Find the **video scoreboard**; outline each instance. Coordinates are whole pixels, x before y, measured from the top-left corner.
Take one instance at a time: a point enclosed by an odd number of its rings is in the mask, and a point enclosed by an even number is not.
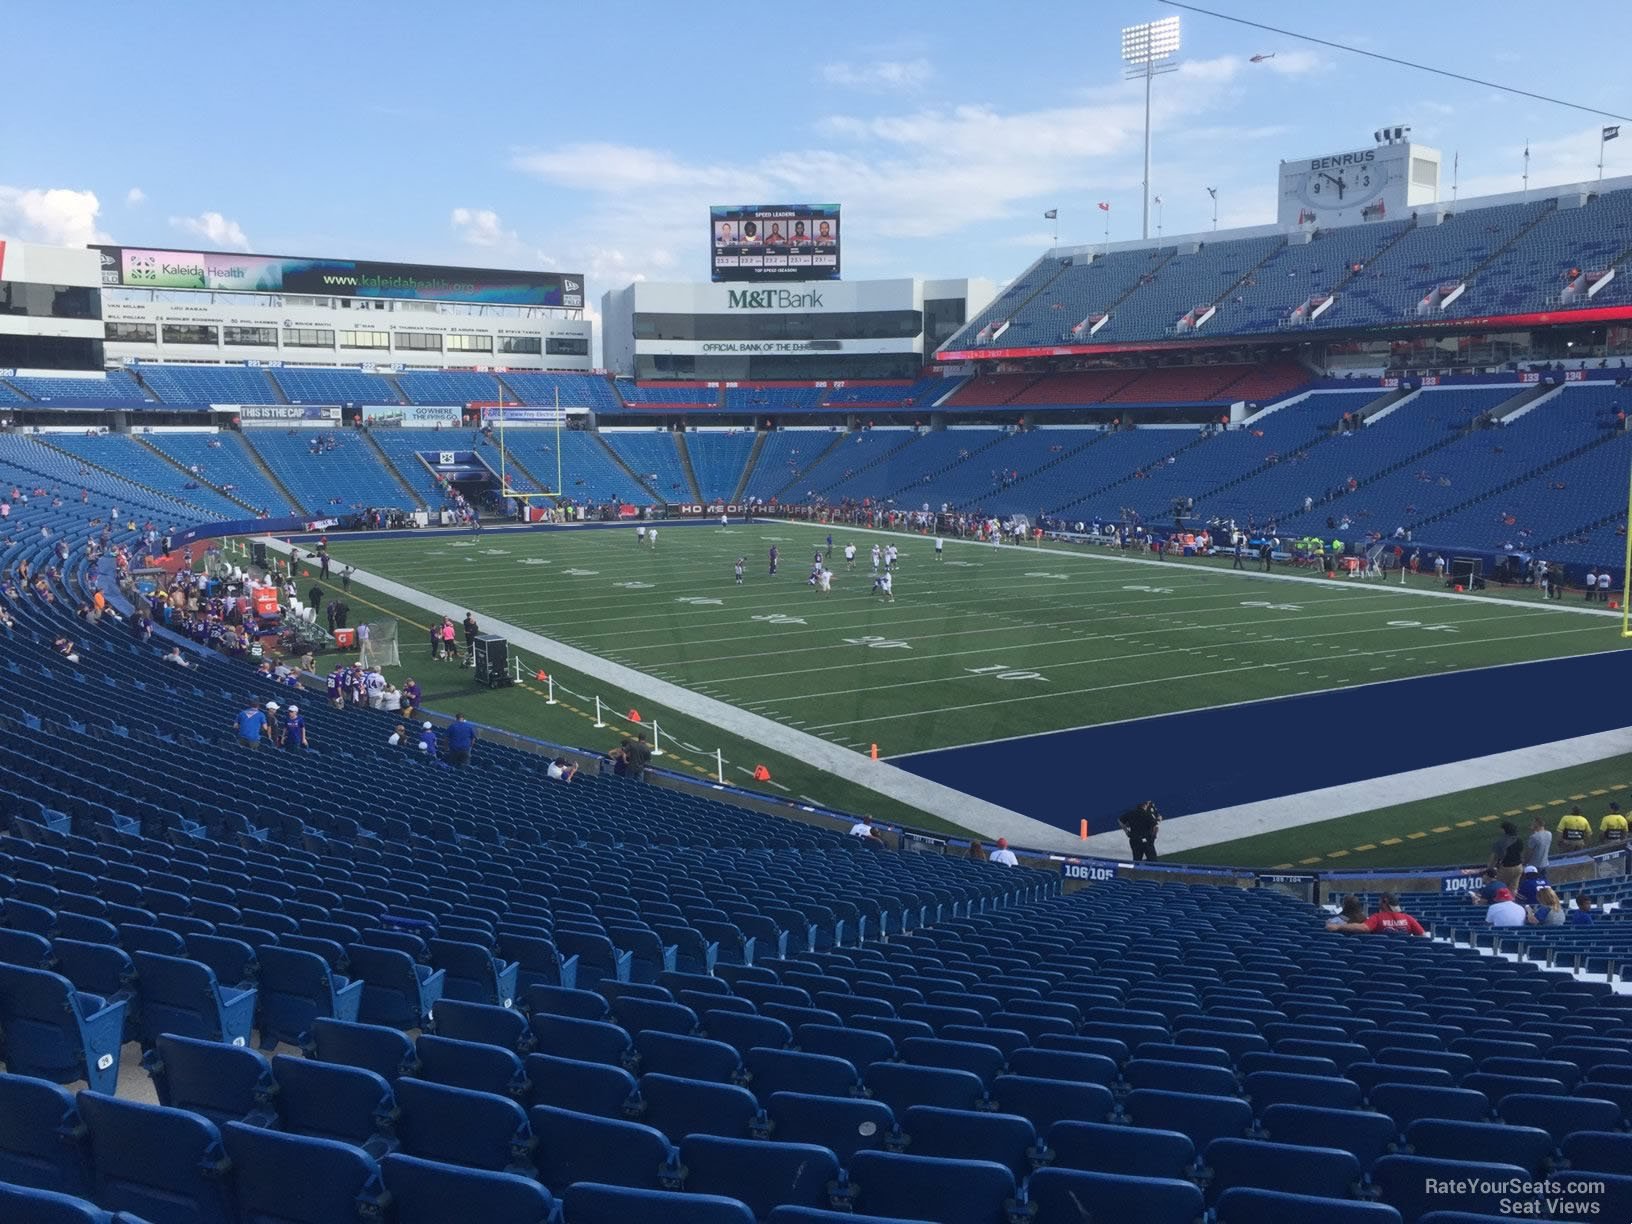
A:
[[[840,210],[838,205],[776,205],[772,206],[715,206],[711,208],[711,268],[713,281],[816,280],[840,278]]]

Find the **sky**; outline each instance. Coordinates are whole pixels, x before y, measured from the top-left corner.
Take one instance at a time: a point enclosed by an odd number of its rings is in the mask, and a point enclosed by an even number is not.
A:
[[[7,115],[0,122],[0,237],[71,244],[93,242],[583,272],[591,301],[634,280],[706,280],[710,204],[838,203],[844,208],[844,277],[1014,277],[1055,238],[1043,211],[1057,208],[1061,244],[1139,237],[1143,84],[1122,80],[1119,29],[1179,13],[1183,29],[1178,71],[1155,81],[1153,187],[1166,234],[1209,229],[1215,186],[1221,227],[1273,222],[1277,161],[1368,147],[1381,124],[1412,124],[1415,139],[1443,150],[1447,181],[1456,155],[1461,197],[1517,190],[1527,143],[1532,187],[1594,177],[1602,117],[1377,62],[1144,0],[1055,5],[884,0],[713,7],[669,2],[482,0],[463,6],[408,0],[92,3],[10,5],[6,18]],[[1557,48],[1632,44],[1632,6],[1621,0],[1570,0],[1553,8],[1519,0],[1377,0],[1365,5],[1213,0],[1218,11],[1631,115],[1632,90],[1609,60],[1566,71]],[[1632,174],[1632,129],[1607,147],[1606,175]]]

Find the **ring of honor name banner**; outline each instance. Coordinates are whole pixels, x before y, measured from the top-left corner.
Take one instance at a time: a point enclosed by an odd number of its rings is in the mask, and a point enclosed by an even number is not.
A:
[[[840,210],[838,205],[784,205],[780,206],[715,206],[711,208],[712,281],[817,280],[840,278]]]

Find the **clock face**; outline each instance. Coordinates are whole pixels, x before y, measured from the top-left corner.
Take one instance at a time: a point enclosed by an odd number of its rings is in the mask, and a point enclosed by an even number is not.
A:
[[[1323,170],[1312,170],[1301,176],[1298,195],[1310,208],[1329,211],[1365,206],[1383,192],[1389,177],[1388,167],[1373,164],[1334,167]]]

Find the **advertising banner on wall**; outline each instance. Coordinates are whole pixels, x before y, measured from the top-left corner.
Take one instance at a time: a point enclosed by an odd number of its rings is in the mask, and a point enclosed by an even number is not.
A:
[[[370,426],[417,428],[441,428],[458,426],[461,419],[461,410],[455,406],[421,405],[364,405],[362,409],[362,419]]]
[[[571,408],[519,407],[486,405],[482,409],[483,422],[495,425],[502,423],[506,426],[532,426],[565,424],[571,415],[585,415],[588,410],[584,408]]]
[[[218,410],[236,412],[244,426],[291,426],[304,423],[337,424],[341,418],[341,409],[337,406],[297,405],[211,405]]]
[[[411,299],[496,304],[550,306],[581,310],[585,303],[583,274],[471,268],[334,259],[108,246],[99,246],[103,285],[142,288],[302,294],[327,297]]]

